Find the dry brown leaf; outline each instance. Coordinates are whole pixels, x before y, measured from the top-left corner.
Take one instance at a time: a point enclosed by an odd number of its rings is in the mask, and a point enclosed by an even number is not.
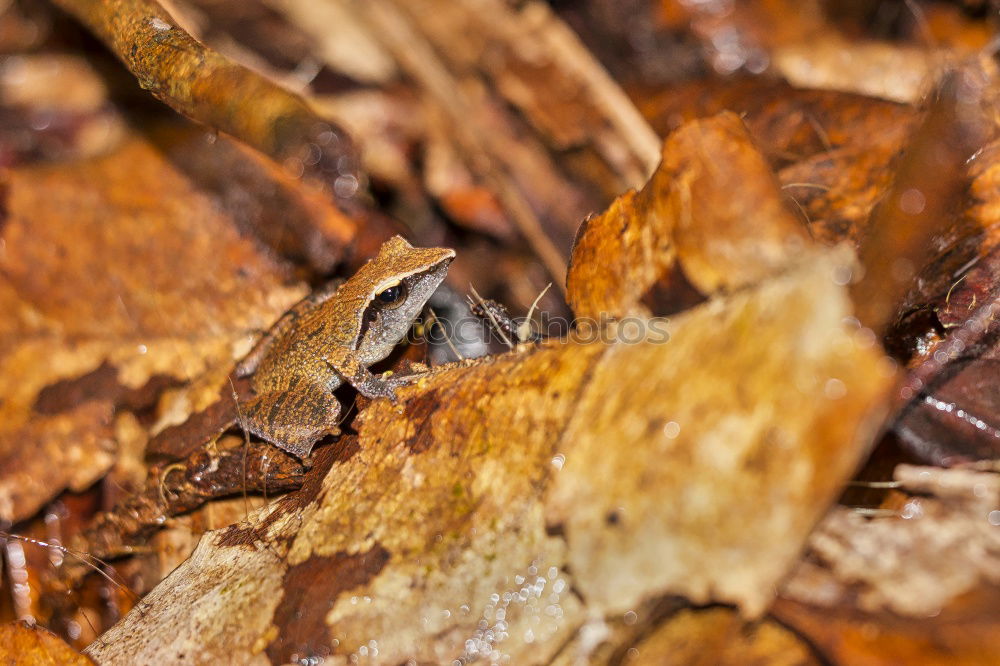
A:
[[[154,145],[134,137],[107,156],[65,165],[22,167],[5,173],[5,210],[0,258],[0,300],[7,315],[0,325],[0,456],[4,461],[0,475],[0,516],[14,522],[31,514],[67,486],[79,490],[101,477],[114,461],[115,445],[110,426],[111,410],[118,405],[137,410],[153,406],[162,388],[191,380],[211,368],[227,368],[249,343],[249,334],[266,327],[303,292],[301,286],[287,286],[289,270],[240,234],[234,221],[214,199],[174,167]]]
[[[654,666],[662,664],[707,664],[743,666],[818,666],[823,663],[813,652],[810,645],[802,638],[771,618],[749,626],[731,609],[711,608],[703,610],[684,610],[673,616],[628,652],[629,664],[636,666]]]
[[[231,529],[206,535],[194,555],[88,652],[104,664],[134,660],[167,661],[195,653],[203,661],[270,657],[273,661],[335,654],[332,664],[366,655],[383,664],[506,655],[515,663],[544,663],[593,616],[619,613],[667,593],[733,601],[750,613],[761,612],[810,529],[870,443],[892,376],[883,371],[879,352],[841,322],[850,311],[846,291],[831,279],[844,256],[826,255],[795,271],[729,298],[712,301],[671,321],[667,343],[652,336],[634,345],[551,341],[532,351],[447,367],[400,393],[401,406],[372,402],[361,415],[358,445],[343,453],[320,486],[304,489]]]
[[[804,226],[786,209],[776,179],[738,117],[729,112],[708,119],[689,122],[666,138],[661,164],[642,190],[621,195],[604,214],[587,220],[579,232],[567,281],[568,300],[578,318],[599,319],[603,316],[622,316],[647,310],[639,302],[659,280],[670,283],[669,274],[676,260],[687,279],[704,295],[754,284],[784,267],[810,244]]]
[[[933,616],[954,599],[982,585],[1000,585],[1000,474],[966,469],[948,469],[900,465],[894,476],[911,496],[901,508],[899,517],[868,519],[846,509],[836,509],[827,516],[810,538],[808,558],[785,587],[785,596],[817,605],[828,606],[844,603],[846,595],[851,595],[853,605],[869,613],[885,609],[904,616],[923,617]]]
[[[904,664],[911,666],[937,666],[944,664],[963,666],[993,666],[1000,649],[1000,633],[997,626],[996,600],[1000,587],[982,586],[955,600],[934,617],[903,617],[887,612],[873,614],[861,612],[850,603],[834,606],[812,606],[780,597],[771,613],[782,625],[791,629],[808,641],[824,659],[823,663],[877,666]]]
[[[954,52],[893,44],[886,42],[863,42],[832,35],[816,39],[783,45],[773,51],[775,69],[793,85],[803,88],[832,90],[856,93],[897,102],[916,103],[931,88],[935,74],[944,69],[955,56]]]

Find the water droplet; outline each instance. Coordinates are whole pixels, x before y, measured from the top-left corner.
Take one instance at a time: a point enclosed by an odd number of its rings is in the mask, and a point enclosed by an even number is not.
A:
[[[292,178],[300,178],[304,172],[304,166],[302,160],[292,156],[284,161],[284,167],[288,175]]]
[[[843,381],[836,378],[829,378],[824,385],[824,394],[827,399],[836,400],[843,398],[847,393],[847,388]]]
[[[670,439],[674,439],[679,435],[680,429],[680,425],[674,421],[670,421],[663,426],[663,432],[666,437]]]
[[[305,165],[312,166],[318,163],[322,156],[322,150],[319,145],[312,143],[307,146],[307,154],[304,160]]]
[[[853,275],[853,268],[848,265],[839,265],[834,268],[832,278],[835,284],[841,286],[845,286],[851,282]]]
[[[922,508],[918,502],[912,501],[906,503],[900,513],[901,518],[908,520],[919,517],[922,513]]]
[[[342,175],[337,178],[334,183],[334,190],[337,196],[343,198],[348,198],[354,195],[359,188],[359,183],[357,178],[352,175]]]
[[[172,26],[168,23],[157,17],[151,17],[148,21],[149,25],[155,29],[162,32],[171,30]]]
[[[899,198],[899,206],[902,211],[910,215],[918,215],[924,211],[926,204],[926,199],[923,193],[919,189],[911,188],[902,193]]]

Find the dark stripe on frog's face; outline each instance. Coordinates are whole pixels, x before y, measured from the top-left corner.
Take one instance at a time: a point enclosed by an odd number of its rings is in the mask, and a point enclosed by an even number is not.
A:
[[[368,364],[384,359],[395,345],[404,337],[414,321],[423,309],[427,301],[446,276],[451,257],[447,257],[427,270],[403,278],[399,284],[392,287],[401,291],[398,299],[388,302],[378,296],[385,290],[375,295],[362,316],[362,324],[356,348]]]

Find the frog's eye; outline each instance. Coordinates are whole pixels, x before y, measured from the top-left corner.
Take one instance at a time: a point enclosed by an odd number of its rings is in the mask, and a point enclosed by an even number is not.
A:
[[[401,305],[405,298],[406,294],[405,286],[401,283],[387,288],[376,295],[376,300],[378,304],[384,307],[395,307]]]

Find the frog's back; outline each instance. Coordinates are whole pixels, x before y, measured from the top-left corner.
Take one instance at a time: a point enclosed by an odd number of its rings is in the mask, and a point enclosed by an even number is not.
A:
[[[352,347],[356,339],[349,323],[336,316],[337,307],[329,307],[334,298],[301,315],[287,332],[273,341],[254,376],[253,385],[257,393],[289,390],[304,381],[325,386],[333,391],[342,381],[327,361],[339,349]]]

